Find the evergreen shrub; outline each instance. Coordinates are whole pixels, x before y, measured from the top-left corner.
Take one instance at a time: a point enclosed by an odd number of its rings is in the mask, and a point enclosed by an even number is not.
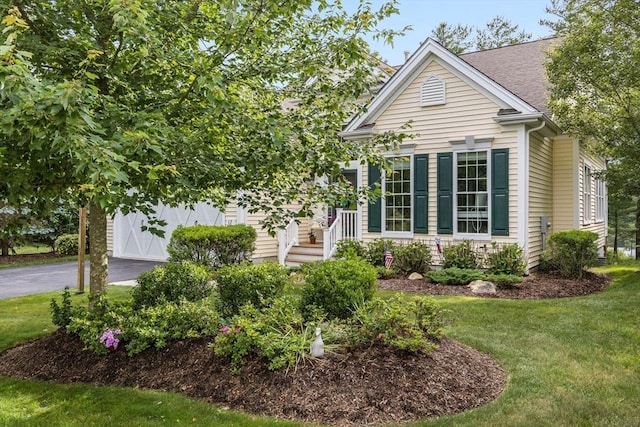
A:
[[[62,255],[78,255],[78,242],[79,238],[78,234],[63,234],[56,239],[54,245],[54,249],[57,254]]]
[[[558,271],[563,275],[570,278],[581,279],[584,275],[587,268],[594,265],[597,259],[597,248],[596,243],[598,236],[595,232],[576,230],[565,231],[557,232],[550,235],[548,243],[548,255],[552,268]]]
[[[144,306],[152,306],[167,302],[179,303],[183,300],[195,301],[208,297],[211,292],[211,272],[205,267],[190,261],[170,262],[165,265],[156,267],[139,275],[137,279],[138,285],[132,289],[133,306],[137,308]]]
[[[238,264],[245,260],[249,260],[254,249],[257,235],[253,227],[242,224],[227,226],[220,226],[198,225],[186,227],[178,227],[172,234],[167,250],[170,256],[169,262],[192,261],[215,270],[224,265]]]
[[[428,245],[423,242],[415,241],[408,244],[396,246],[395,251],[392,253],[394,257],[393,267],[402,273],[407,274],[415,272],[425,275],[424,274],[429,271],[432,260],[431,251]]]
[[[464,240],[462,243],[443,247],[443,252],[444,262],[443,266],[445,269],[453,267],[461,269],[477,269],[480,265],[479,259],[477,254],[472,247],[472,243],[468,240]]]
[[[331,319],[336,318],[345,319],[350,317],[356,306],[371,299],[377,288],[377,270],[364,260],[356,258],[340,260],[328,260],[305,265],[302,270],[305,277],[305,285],[302,290],[302,297],[301,304],[303,312],[307,316],[315,308],[321,310]]]
[[[260,308],[269,304],[271,299],[280,295],[288,281],[289,276],[286,268],[274,262],[267,262],[259,264],[252,264],[247,262],[237,265],[230,265],[222,267],[215,272],[219,301],[219,309],[222,315],[230,317],[239,313],[242,306],[251,302],[255,307]]]
[[[439,270],[429,271],[426,275],[430,280],[436,283],[448,285],[466,285],[475,280],[480,280],[484,278],[484,274],[476,269],[463,269],[455,267],[450,267]]]
[[[494,241],[493,246],[493,250],[488,257],[488,267],[487,272],[490,274],[501,274],[523,276],[526,268],[526,263],[524,259],[524,253],[521,247],[516,243],[510,244],[506,244],[499,246]]]

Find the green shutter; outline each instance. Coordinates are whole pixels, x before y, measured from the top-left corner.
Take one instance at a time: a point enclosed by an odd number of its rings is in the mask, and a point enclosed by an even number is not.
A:
[[[414,205],[413,209],[414,215],[414,232],[425,234],[428,232],[428,154],[420,154],[414,156]]]
[[[453,234],[453,153],[438,153],[437,162],[438,169],[437,170],[437,232],[441,234]]]
[[[491,151],[491,198],[492,204],[491,208],[492,228],[492,235],[505,236],[509,236],[509,174],[508,149],[495,149]]]
[[[378,198],[374,201],[370,201],[368,205],[368,232],[381,232],[381,212],[382,206],[381,199]],[[368,164],[368,185],[370,189],[374,188],[376,183],[380,182],[381,175],[379,166],[372,164]]]

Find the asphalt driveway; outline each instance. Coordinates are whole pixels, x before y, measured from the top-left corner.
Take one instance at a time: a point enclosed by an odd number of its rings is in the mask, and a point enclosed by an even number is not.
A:
[[[77,262],[58,263],[0,269],[0,299],[5,298],[52,291],[62,290],[68,285],[72,290],[77,288]],[[108,279],[109,283],[125,281],[134,279],[141,273],[162,263],[156,262],[109,258],[109,264]],[[85,266],[85,291],[89,292],[89,262]]]

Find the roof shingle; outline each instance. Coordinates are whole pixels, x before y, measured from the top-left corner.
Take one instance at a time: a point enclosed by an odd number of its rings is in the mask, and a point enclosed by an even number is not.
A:
[[[550,113],[547,105],[549,89],[548,81],[544,67],[544,63],[547,59],[546,52],[553,48],[553,45],[559,42],[560,38],[550,38],[520,44],[458,55],[460,58],[523,100],[542,112]]]

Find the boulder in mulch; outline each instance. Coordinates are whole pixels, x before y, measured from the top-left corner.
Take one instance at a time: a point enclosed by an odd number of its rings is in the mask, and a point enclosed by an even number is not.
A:
[[[420,280],[424,278],[420,273],[414,272],[408,276],[408,280]]]
[[[496,285],[492,282],[481,280],[476,280],[471,282],[468,286],[473,294],[496,294]]]

